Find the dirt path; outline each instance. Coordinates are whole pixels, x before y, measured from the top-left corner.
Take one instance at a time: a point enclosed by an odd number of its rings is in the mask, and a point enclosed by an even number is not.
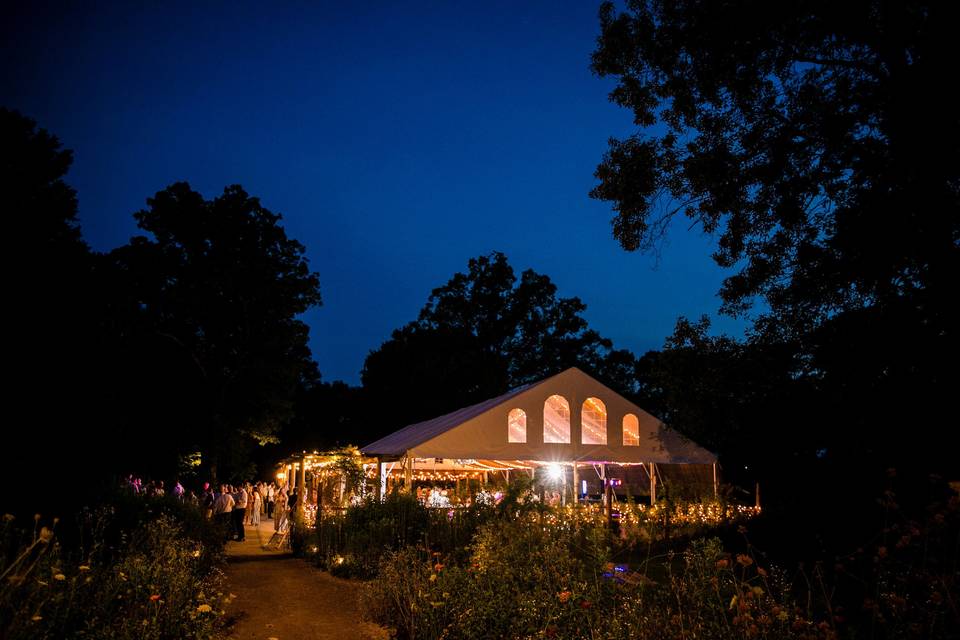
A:
[[[364,640],[387,638],[386,632],[374,624],[361,622],[358,606],[358,585],[351,581],[336,578],[287,553],[263,549],[273,532],[273,521],[265,520],[259,529],[247,526],[245,543],[228,542],[227,589],[236,597],[227,610],[228,616],[236,620],[229,630],[229,638],[264,640],[325,640],[329,639]]]

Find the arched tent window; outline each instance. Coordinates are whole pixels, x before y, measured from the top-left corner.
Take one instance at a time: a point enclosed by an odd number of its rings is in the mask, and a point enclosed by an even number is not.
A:
[[[598,445],[603,445],[607,443],[607,412],[604,404],[600,399],[593,397],[589,397],[583,402],[581,414],[581,440],[582,444]]]
[[[551,395],[544,403],[544,428],[543,439],[544,443],[570,443],[570,410],[568,401],[561,395]]]
[[[527,425],[526,414],[522,409],[514,408],[508,413],[508,443],[526,443],[527,439]]]
[[[626,414],[623,419],[623,446],[639,446],[639,422],[637,416],[633,414]]]

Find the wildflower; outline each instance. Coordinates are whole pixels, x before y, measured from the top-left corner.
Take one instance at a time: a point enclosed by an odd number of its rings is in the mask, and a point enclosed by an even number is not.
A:
[[[160,594],[151,594],[149,598],[150,601],[153,602],[159,601],[161,597]]]
[[[589,609],[592,605],[591,601],[587,600],[583,600],[580,605],[582,609]]]
[[[208,613],[212,612],[212,607],[208,604],[201,604],[196,609],[198,613]]]
[[[37,622],[42,620],[42,616],[38,615],[34,615],[31,619],[33,622]]]
[[[78,568],[79,571],[83,572],[91,570],[89,565],[80,565]]]
[[[757,570],[758,574],[762,577],[767,577],[767,571],[763,568],[758,566]]]
[[[442,570],[444,565],[440,563],[438,563],[434,566],[434,570],[438,573]]]
[[[200,550],[195,550],[192,555],[195,558],[199,558],[201,554]]]
[[[561,603],[567,603],[571,595],[571,592],[567,590],[557,593],[558,597]]]
[[[716,565],[717,569],[725,569],[729,566],[729,561],[726,559],[721,559],[716,562]]]
[[[39,541],[44,544],[49,543],[53,536],[53,531],[46,527],[42,527],[39,534]]]
[[[738,563],[745,567],[749,566],[753,563],[753,559],[748,555],[742,554],[738,554],[736,558]]]
[[[765,593],[764,592],[762,588],[758,586],[754,586],[752,589],[753,593],[757,596],[761,596]]]
[[[435,574],[431,574],[429,578],[430,583],[431,582],[435,582],[437,578],[437,575]]]
[[[54,579],[58,581],[62,581],[66,580],[66,576],[62,573],[58,573],[53,576]]]

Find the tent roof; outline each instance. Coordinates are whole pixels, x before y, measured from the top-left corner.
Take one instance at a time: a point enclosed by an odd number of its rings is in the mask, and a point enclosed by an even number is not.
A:
[[[489,410],[509,400],[537,383],[520,386],[501,395],[432,419],[412,424],[402,428],[369,445],[361,448],[364,453],[375,455],[404,455],[408,450],[429,440],[469,420],[479,416]]]
[[[434,458],[602,462],[713,463],[717,457],[670,428],[661,421],[577,368],[573,367],[543,380],[519,387],[502,395],[432,419],[407,426],[360,449],[364,454],[389,457],[411,456],[417,458]],[[544,443],[543,438],[544,401],[551,395],[560,395],[569,403],[570,440],[566,443]],[[589,398],[599,399],[605,407],[607,416],[607,443],[589,444],[581,441],[581,404]],[[508,414],[513,409],[522,409],[526,417],[526,443],[508,442]],[[628,414],[638,419],[639,443],[624,444],[622,424]]]

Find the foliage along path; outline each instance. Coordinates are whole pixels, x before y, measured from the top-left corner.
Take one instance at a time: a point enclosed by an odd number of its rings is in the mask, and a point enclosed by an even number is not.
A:
[[[336,578],[285,552],[263,548],[273,533],[273,522],[265,519],[259,527],[246,526],[246,542],[228,542],[227,589],[235,596],[226,613],[233,621],[228,630],[228,637],[243,640],[323,640],[330,639],[365,640],[388,637],[385,631],[372,623],[362,622],[358,602],[358,583]]]

